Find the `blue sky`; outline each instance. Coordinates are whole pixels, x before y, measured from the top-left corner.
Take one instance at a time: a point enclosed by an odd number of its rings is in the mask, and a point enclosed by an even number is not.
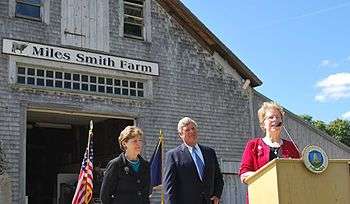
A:
[[[292,1],[282,0],[247,0],[243,1],[229,0],[181,0],[185,5],[229,48],[263,81],[263,85],[257,88],[259,92],[283,105],[287,109],[296,114],[309,114],[315,119],[329,122],[337,118],[350,119],[350,1],[330,0],[296,0]]]

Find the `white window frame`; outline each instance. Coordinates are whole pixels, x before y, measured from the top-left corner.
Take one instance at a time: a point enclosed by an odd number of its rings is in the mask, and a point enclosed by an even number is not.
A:
[[[75,92],[82,93],[90,95],[103,95],[113,97],[124,97],[138,99],[143,99],[145,95],[144,87],[145,81],[141,80],[126,78],[106,76],[107,75],[100,75],[74,71],[70,70],[63,70],[55,68],[49,68],[41,66],[37,66],[22,64],[17,64],[17,70],[21,69],[25,71],[25,73],[21,73],[17,72],[17,80],[16,84],[19,85],[28,87],[52,90],[56,90],[64,92]],[[32,75],[27,74],[28,68],[34,71]],[[18,77],[24,79],[23,83],[18,81]],[[42,71],[42,76],[37,75],[39,70]],[[29,78],[33,80],[33,83],[27,83]],[[87,82],[82,79],[83,75],[87,78]],[[47,75],[48,71],[52,73],[52,77]],[[61,77],[57,79],[57,73],[60,73]],[[38,84],[38,80],[42,80],[42,84]],[[74,75],[79,77],[79,79],[74,79]],[[60,86],[55,85],[59,81]],[[94,90],[90,90],[92,86],[94,86]],[[70,76],[69,78],[66,78],[66,74]],[[82,88],[84,84],[87,89]],[[91,78],[94,78],[94,82],[91,81]],[[51,85],[47,85],[49,80]],[[103,82],[99,82],[102,78]],[[134,86],[130,85],[134,82]],[[73,86],[78,85],[78,88]],[[109,80],[112,83],[108,83]],[[116,93],[118,89],[119,93]],[[120,82],[117,84],[115,83]]]
[[[50,8],[50,0],[41,0],[40,5],[40,18],[38,18],[22,15],[16,15],[16,6],[17,2],[24,2],[24,0],[9,0],[9,17],[12,18],[21,18],[36,21],[40,21],[44,23],[49,24],[50,16],[49,18]]]
[[[129,4],[128,5],[140,7],[140,5],[131,3],[132,2],[127,2],[127,0],[122,0],[124,1],[120,1],[120,5],[119,6],[123,12],[121,12],[120,17],[120,28],[119,30],[122,37],[130,38],[147,41],[150,42],[151,40],[151,23],[150,25],[151,19],[151,1],[149,0],[143,0],[142,10],[143,14],[142,18],[135,16],[125,14],[125,4]],[[124,31],[125,23],[125,17],[129,17],[134,18],[138,20],[142,20],[141,36],[127,34],[126,35]]]
[[[72,93],[86,95],[91,95],[104,97],[111,98],[116,98],[132,100],[148,100],[153,99],[153,76],[147,75],[142,75],[134,73],[112,70],[81,65],[74,64],[70,64],[59,62],[55,62],[51,61],[49,67],[47,60],[27,58],[27,57],[9,55],[9,60],[8,69],[9,75],[9,85],[16,87],[26,87],[30,89],[41,89],[45,90],[49,92],[52,91],[56,93],[58,91],[66,93]],[[82,74],[91,75],[95,75],[108,78],[115,78],[128,81],[134,81],[143,83],[143,97],[139,97],[131,96],[102,93],[94,92],[89,92],[78,90],[72,90],[56,89],[51,87],[39,86],[33,86],[21,84],[17,83],[17,66],[25,66],[35,68],[40,68],[60,71],[65,72],[76,72]]]
[[[143,1],[142,4],[143,5],[133,3],[127,0],[123,0],[123,8],[124,25],[123,23],[124,29],[124,37],[134,38],[142,40],[144,39],[144,7],[145,3],[143,0],[138,0],[139,2]],[[141,36],[136,35],[132,34],[125,33],[125,28],[126,24],[130,24],[135,26],[140,27],[141,32]],[[126,6],[132,7],[134,8],[141,9],[142,13],[142,17],[126,14]],[[132,23],[126,22],[126,19],[129,18],[136,20],[134,21],[139,21],[142,23]]]

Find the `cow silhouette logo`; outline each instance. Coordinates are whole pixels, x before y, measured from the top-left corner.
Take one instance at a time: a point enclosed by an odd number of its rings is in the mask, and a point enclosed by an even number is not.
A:
[[[12,52],[15,53],[18,51],[21,53],[19,54],[22,54],[24,50],[28,45],[28,44],[23,43],[13,42],[12,47]]]

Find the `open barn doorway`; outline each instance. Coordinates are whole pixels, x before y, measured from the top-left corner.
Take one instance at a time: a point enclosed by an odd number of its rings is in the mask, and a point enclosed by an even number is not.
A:
[[[70,203],[74,193],[76,184],[87,142],[90,120],[94,120],[94,136],[93,141],[94,157],[93,161],[96,172],[94,172],[94,197],[98,198],[99,189],[102,176],[102,172],[101,168],[105,167],[109,160],[113,158],[121,152],[117,142],[117,138],[122,130],[129,125],[134,125],[135,121],[131,118],[122,118],[99,115],[92,115],[75,113],[75,114],[53,111],[46,111],[35,110],[27,112],[26,156],[26,194],[29,204]]]

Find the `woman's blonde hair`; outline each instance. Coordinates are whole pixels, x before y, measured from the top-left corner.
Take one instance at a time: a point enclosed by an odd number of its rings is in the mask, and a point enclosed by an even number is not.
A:
[[[267,111],[273,109],[274,109],[280,112],[282,121],[283,121],[284,113],[282,106],[281,106],[277,103],[273,101],[269,102],[264,102],[258,111],[258,113],[259,123],[262,130],[264,131],[264,122],[266,114]]]
[[[143,131],[139,128],[135,126],[127,126],[120,134],[120,136],[118,138],[119,145],[121,150],[124,152],[126,151],[125,147],[123,146],[123,142],[127,142],[131,139],[138,137],[142,138],[143,136]]]

